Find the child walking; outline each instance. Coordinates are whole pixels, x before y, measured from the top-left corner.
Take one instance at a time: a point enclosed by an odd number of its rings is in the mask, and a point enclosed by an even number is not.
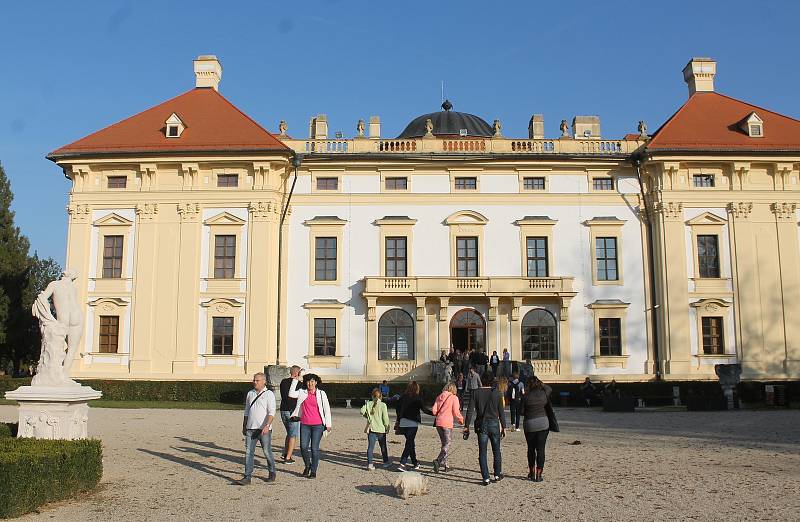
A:
[[[389,465],[388,451],[386,438],[389,428],[389,422],[388,409],[385,403],[381,400],[382,394],[380,388],[375,388],[372,392],[372,400],[365,403],[361,409],[361,413],[367,420],[367,424],[364,431],[368,434],[367,465],[367,470],[374,470],[373,457],[373,453],[376,441],[379,443],[382,455],[384,467]]]

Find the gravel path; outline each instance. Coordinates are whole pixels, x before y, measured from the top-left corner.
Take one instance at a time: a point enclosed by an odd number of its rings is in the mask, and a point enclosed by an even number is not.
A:
[[[433,475],[429,461],[438,453],[438,438],[427,417],[417,439],[418,453],[430,478],[430,494],[405,501],[395,497],[391,485],[398,472],[365,470],[366,440],[358,410],[335,409],[333,434],[323,439],[323,458],[316,481],[301,478],[302,461],[290,466],[278,464],[278,481],[270,485],[261,480],[266,475],[260,460],[251,487],[230,485],[243,471],[243,441],[239,432],[241,413],[235,411],[91,409],[90,432],[104,442],[104,475],[100,490],[78,500],[52,504],[23,520],[187,520],[191,519],[252,520],[258,516],[273,520],[291,516],[297,520],[332,520],[475,519],[482,514],[493,520],[567,519],[616,520],[797,520],[800,516],[800,411],[755,411],[700,413],[674,412],[603,413],[597,410],[557,409],[562,432],[550,435],[544,483],[527,482],[524,435],[510,432],[502,444],[505,480],[488,488],[480,486],[475,435],[467,442],[455,436],[451,459],[452,472]],[[399,458],[402,437],[390,435],[389,455]],[[15,421],[15,406],[0,406],[0,420]],[[275,440],[285,435],[280,425]]]

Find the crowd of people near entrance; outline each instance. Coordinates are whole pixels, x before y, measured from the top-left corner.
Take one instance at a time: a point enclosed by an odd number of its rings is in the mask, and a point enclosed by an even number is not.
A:
[[[403,450],[395,468],[402,472],[420,469],[429,462],[434,473],[445,473],[450,470],[449,459],[454,432],[459,429],[464,441],[474,432],[478,448],[478,461],[482,484],[487,486],[504,479],[501,445],[507,431],[524,431],[527,447],[528,480],[542,482],[547,438],[550,431],[559,431],[550,402],[552,389],[532,374],[524,378],[512,366],[507,351],[500,357],[495,351],[489,358],[483,352],[462,354],[455,351],[441,355],[453,364],[467,362],[458,366],[458,371],[437,396],[431,408],[425,407],[418,382],[411,381],[400,396],[390,397],[387,381],[374,388],[360,411],[365,420],[364,433],[366,437],[366,470],[375,470],[375,445],[379,446],[381,457],[380,466],[388,469],[393,466],[388,452],[387,437],[390,431],[404,438]],[[292,365],[289,376],[280,382],[280,418],[286,433],[281,461],[286,464],[295,464],[294,454],[298,440],[304,468],[301,476],[315,479],[319,468],[321,439],[333,428],[330,402],[324,390],[319,387],[321,379],[313,373],[303,375],[300,367]],[[261,443],[268,471],[267,482],[276,480],[276,465],[272,447],[273,424],[276,419],[276,396],[267,386],[265,374],[258,373],[253,376],[253,388],[246,396],[242,432],[245,438],[245,474],[237,483],[241,485],[251,484],[256,444]],[[416,446],[416,438],[422,422],[422,413],[432,416],[441,445],[438,455],[431,460],[420,459]],[[395,423],[390,422],[389,409],[390,401],[396,414]],[[488,448],[492,451],[491,471],[488,460]],[[510,420],[506,420],[506,406],[510,413]]]

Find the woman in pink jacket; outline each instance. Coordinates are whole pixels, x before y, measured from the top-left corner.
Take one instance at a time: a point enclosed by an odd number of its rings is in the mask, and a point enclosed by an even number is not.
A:
[[[441,441],[441,450],[438,456],[433,462],[433,466],[434,472],[438,473],[441,468],[444,472],[448,470],[447,462],[454,424],[454,420],[457,420],[459,424],[463,424],[464,420],[461,414],[459,398],[456,394],[457,390],[455,384],[451,382],[444,387],[442,392],[437,398],[433,406],[432,411],[435,417],[435,425]]]

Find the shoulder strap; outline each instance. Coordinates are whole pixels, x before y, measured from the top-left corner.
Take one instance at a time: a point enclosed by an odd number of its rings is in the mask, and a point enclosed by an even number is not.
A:
[[[268,390],[265,389],[256,396],[250,404],[249,403],[248,410],[251,408],[252,408],[253,404]]]

